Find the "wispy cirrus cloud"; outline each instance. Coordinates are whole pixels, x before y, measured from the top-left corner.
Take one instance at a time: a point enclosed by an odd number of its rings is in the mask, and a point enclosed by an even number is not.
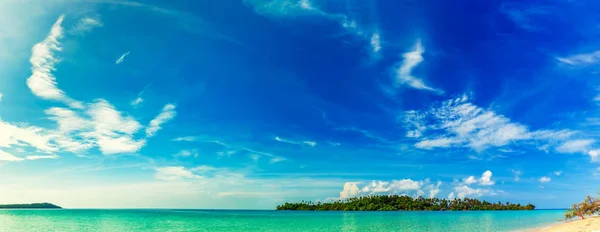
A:
[[[346,32],[351,34],[363,41],[369,42],[371,56],[376,59],[378,54],[382,49],[382,38],[377,26],[365,26],[350,18],[348,14],[336,13],[331,13],[326,11],[315,4],[314,1],[306,0],[244,0],[245,4],[253,8],[257,14],[272,18],[288,18],[295,19],[305,17],[317,17],[327,19],[338,23]],[[372,25],[377,23],[370,22],[366,25]]]
[[[403,60],[395,65],[397,66],[393,71],[393,76],[395,79],[395,86],[398,87],[402,85],[405,85],[415,89],[429,91],[438,94],[442,94],[445,92],[439,89],[433,88],[427,85],[421,78],[415,77],[412,73],[413,69],[423,61],[423,57],[422,55],[425,51],[422,45],[420,40],[418,40],[415,45],[412,51],[407,52],[402,55]]]
[[[182,137],[178,137],[171,140],[173,141],[175,141],[182,142],[180,141],[190,142],[194,142],[199,140],[199,137],[195,136],[186,136]]]
[[[130,51],[128,51],[124,53],[115,61],[115,64],[121,64],[130,53]]]
[[[556,59],[560,62],[570,65],[574,66],[578,66],[595,64],[599,62],[600,62],[600,50],[589,53],[585,53],[572,55],[564,57],[557,57]]]
[[[532,141],[546,143],[539,149],[547,149],[549,145],[557,152],[566,153],[578,151],[585,152],[584,150],[580,150],[582,146],[592,144],[589,140],[581,141],[573,137],[577,132],[568,130],[540,130],[532,131],[525,125],[513,122],[508,118],[491,110],[482,108],[470,103],[468,96],[464,95],[457,98],[445,101],[425,111],[411,111],[405,117],[413,122],[407,125],[407,137],[418,139],[415,147],[423,149],[458,147],[467,147],[477,151],[482,151],[492,147],[503,147],[510,143]]]
[[[166,104],[163,108],[160,114],[155,118],[151,121],[146,129],[146,137],[150,137],[154,136],[157,131],[161,129],[161,125],[171,120],[176,116],[175,105],[171,104]]]
[[[85,17],[81,19],[71,28],[70,32],[71,34],[80,35],[82,35],[90,32],[95,28],[100,27],[104,26],[103,25],[99,18],[89,17]]]
[[[32,74],[27,80],[27,84],[29,88],[35,95],[44,99],[52,100],[62,102],[73,108],[83,109],[83,103],[72,99],[65,94],[62,90],[57,87],[56,79],[52,72],[56,69],[55,66],[59,61],[59,59],[55,57],[55,53],[62,50],[61,44],[59,41],[64,35],[64,31],[61,25],[65,15],[61,15],[53,25],[47,37],[42,41],[34,45],[32,49],[32,54],[30,59]]]
[[[137,106],[144,102],[144,100],[143,96],[147,90],[152,84],[151,82],[150,84],[146,85],[141,92],[138,93],[136,98],[132,101],[131,102],[130,104],[135,107],[136,106]]]
[[[313,147],[317,145],[317,143],[313,141],[294,141],[282,138],[277,136],[273,139],[279,142],[291,144],[298,145],[307,145],[311,147]]]

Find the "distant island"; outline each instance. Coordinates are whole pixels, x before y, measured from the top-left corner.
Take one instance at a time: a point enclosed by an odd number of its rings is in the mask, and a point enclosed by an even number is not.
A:
[[[350,198],[342,200],[338,200],[331,202],[307,202],[303,201],[299,203],[286,203],[277,206],[276,210],[302,210],[309,211],[313,210],[320,211],[442,211],[449,210],[453,211],[474,210],[534,210],[535,206],[531,204],[524,205],[498,202],[494,203],[467,198],[450,200],[435,198],[425,198],[421,197],[415,198],[409,196],[389,195],[383,195],[379,196],[369,196]]]
[[[0,209],[61,209],[61,207],[50,203],[33,203],[29,204],[0,204]]]

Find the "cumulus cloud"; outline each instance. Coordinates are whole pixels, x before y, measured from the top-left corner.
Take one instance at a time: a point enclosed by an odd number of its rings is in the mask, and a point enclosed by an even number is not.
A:
[[[480,185],[488,186],[490,185],[494,185],[495,183],[495,182],[491,180],[492,174],[492,172],[488,170],[482,174],[482,175],[480,179]]]
[[[449,193],[448,199],[454,199],[455,197],[462,198],[470,196],[478,197],[483,196],[489,196],[496,195],[502,191],[498,190],[494,190],[488,187],[476,188],[470,187],[470,185],[477,184],[481,186],[491,186],[495,184],[495,182],[491,180],[492,176],[492,172],[488,170],[484,171],[479,179],[474,177],[476,176],[471,176],[464,178],[460,181],[455,180],[455,184],[453,188],[453,192]]]
[[[423,61],[423,57],[424,49],[419,39],[415,45],[414,50],[407,52],[402,55],[403,59],[397,66],[393,73],[396,82],[396,86],[405,85],[415,89],[430,91],[439,94],[443,94],[443,90],[433,88],[425,84],[423,80],[412,75],[412,70],[419,64]]]
[[[95,28],[104,26],[103,25],[103,23],[98,18],[86,17],[81,19],[73,26],[73,27],[70,32],[74,34],[82,35],[88,33],[94,29]]]
[[[520,141],[534,141],[543,142],[557,147],[557,152],[566,152],[575,151],[583,145],[591,144],[591,141],[568,141],[576,132],[565,130],[556,131],[548,130],[530,131],[527,126],[513,122],[508,118],[491,110],[482,108],[470,103],[468,96],[464,95],[457,98],[448,100],[425,111],[409,111],[404,115],[405,127],[407,131],[407,137],[418,139],[414,146],[421,149],[429,149],[453,147],[467,147],[479,152],[492,147],[503,147],[510,143]],[[559,146],[559,142],[565,142]]]
[[[123,62],[125,60],[126,56],[127,56],[131,53],[128,51],[126,52],[119,57],[115,62],[115,64],[119,64]]]
[[[65,16],[61,15],[52,27],[47,37],[42,41],[34,45],[32,49],[32,54],[30,59],[32,75],[27,80],[27,84],[29,88],[35,95],[44,99],[52,100],[62,102],[73,108],[83,108],[83,104],[80,102],[69,98],[62,90],[58,88],[56,79],[52,72],[56,69],[55,67],[59,60],[55,56],[55,52],[61,51],[62,49],[59,39],[63,38],[64,31],[61,25]]]
[[[492,172],[488,170],[482,174],[481,178],[477,179],[473,176],[469,176],[468,178],[463,178],[462,183],[462,184],[467,185],[476,184],[474,183],[479,183],[479,185],[489,186],[495,184],[495,182],[491,180],[492,174]]]
[[[412,194],[415,196],[423,196],[426,190],[429,194],[429,198],[433,198],[439,193],[439,189],[443,182],[439,181],[436,184],[430,183],[429,178],[422,181],[417,181],[409,179],[401,179],[403,180],[382,181],[378,180],[374,180],[370,182],[346,182],[343,187],[343,189],[340,193],[340,199],[362,196],[375,195],[404,194]]]
[[[551,181],[551,178],[549,177],[542,177],[538,180],[542,183],[546,183]]]
[[[469,176],[468,178],[464,178],[462,182],[467,185],[468,185],[472,184],[477,183],[477,179],[473,176]]]
[[[161,129],[161,125],[171,120],[176,116],[175,107],[173,104],[168,104],[163,107],[163,108],[161,113],[155,118],[151,121],[150,122],[146,130],[146,137],[150,137],[154,136],[157,131]]]
[[[454,192],[458,198],[463,198],[471,196],[473,197],[490,196],[497,195],[497,191],[492,190],[490,189],[476,188],[472,188],[466,185],[458,185],[460,186],[456,186],[453,188],[453,192],[449,196],[450,199],[450,196],[454,196]]]

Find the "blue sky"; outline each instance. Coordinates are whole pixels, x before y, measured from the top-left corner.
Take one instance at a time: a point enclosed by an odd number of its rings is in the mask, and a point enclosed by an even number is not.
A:
[[[49,201],[70,208],[237,208],[270,209],[285,201],[334,199],[375,194],[397,194],[445,198],[465,197],[536,204],[539,208],[563,208],[593,192],[600,180],[600,85],[599,72],[600,56],[598,3],[555,0],[535,3],[519,1],[443,1],[261,0],[185,1],[25,1],[9,0],[0,2],[0,198],[4,203]]]

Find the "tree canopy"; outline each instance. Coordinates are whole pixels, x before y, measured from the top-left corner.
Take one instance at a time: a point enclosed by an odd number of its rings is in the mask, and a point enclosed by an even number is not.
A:
[[[382,195],[380,196],[367,196],[350,198],[331,202],[317,202],[303,201],[299,203],[287,203],[277,206],[276,210],[325,210],[348,211],[420,211],[429,210],[433,211],[446,210],[451,210],[455,211],[462,210],[532,210],[536,207],[531,204],[524,205],[499,202],[495,203],[468,198],[451,200],[435,198],[425,198],[421,197],[413,198],[409,196],[389,195]]]

